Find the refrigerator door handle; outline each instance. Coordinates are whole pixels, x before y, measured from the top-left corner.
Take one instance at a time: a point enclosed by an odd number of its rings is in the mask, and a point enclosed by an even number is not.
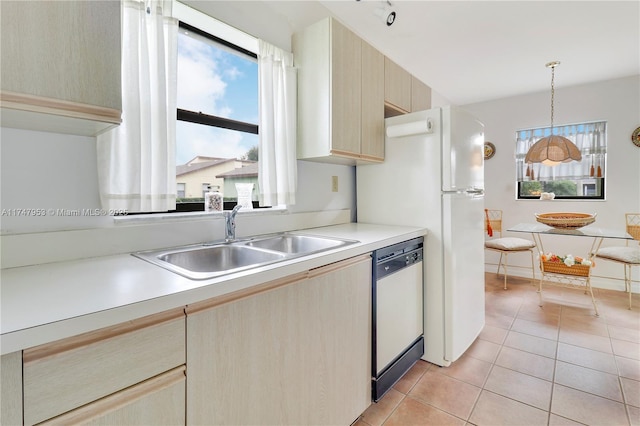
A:
[[[484,192],[484,190],[482,189],[474,188],[470,188],[465,191],[468,194],[483,194]]]

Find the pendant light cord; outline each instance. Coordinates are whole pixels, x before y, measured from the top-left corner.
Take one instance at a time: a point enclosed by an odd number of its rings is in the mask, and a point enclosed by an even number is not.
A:
[[[546,67],[551,68],[551,130],[551,135],[553,135],[554,112],[554,96],[555,92],[554,83],[555,71],[555,67],[559,65],[561,63],[558,61],[554,61],[546,64]]]
[[[553,134],[554,116],[554,82],[555,66],[554,64],[551,68],[552,75],[551,82],[551,134]]]

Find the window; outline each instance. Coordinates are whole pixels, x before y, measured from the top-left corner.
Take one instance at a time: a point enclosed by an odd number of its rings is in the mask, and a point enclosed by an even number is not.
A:
[[[178,183],[176,184],[177,188],[177,198],[184,198],[185,196],[185,183]]]
[[[605,198],[605,178],[607,145],[606,134],[606,122],[593,122],[559,126],[554,126],[553,133],[563,136],[571,140],[581,152],[582,156],[581,161],[573,161],[555,166],[549,166],[541,164],[525,164],[524,159],[529,148],[542,137],[550,135],[551,131],[550,127],[520,130],[516,132],[516,159],[517,199],[539,199],[543,192],[555,193],[555,199],[593,200]]]
[[[237,199],[234,171],[243,168],[243,182],[251,181],[257,188],[258,136],[258,66],[255,53],[180,21],[178,38],[177,82],[176,177],[182,184],[183,197],[178,202],[177,211],[203,210],[202,199],[209,185],[218,186],[223,195],[224,201],[234,203]],[[253,200],[258,200],[255,190]]]

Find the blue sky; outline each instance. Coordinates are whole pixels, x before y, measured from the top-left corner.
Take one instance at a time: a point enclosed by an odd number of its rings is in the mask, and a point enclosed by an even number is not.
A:
[[[181,31],[178,38],[178,67],[177,104],[178,108],[190,110],[257,124],[258,117],[257,88],[258,69],[257,63],[215,47],[199,38],[186,36]],[[242,156],[253,146],[257,145],[257,135],[243,133],[178,121],[176,129],[176,164],[183,164],[198,155],[228,158],[237,158]]]

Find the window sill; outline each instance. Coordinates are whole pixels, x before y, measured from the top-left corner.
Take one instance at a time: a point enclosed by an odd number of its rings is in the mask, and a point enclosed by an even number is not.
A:
[[[206,220],[214,218],[223,218],[223,212],[209,212],[200,211],[196,212],[182,212],[166,213],[144,214],[128,216],[117,216],[113,217],[115,225],[124,225],[154,223],[191,220]],[[274,214],[282,214],[288,211],[286,206],[277,206],[266,209],[239,210],[237,214],[241,216],[253,216]]]

